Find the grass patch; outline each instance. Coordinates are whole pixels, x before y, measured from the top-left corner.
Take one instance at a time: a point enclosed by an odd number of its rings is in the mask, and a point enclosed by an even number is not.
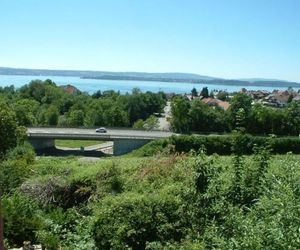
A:
[[[77,148],[84,147],[91,146],[104,143],[104,141],[86,140],[55,140],[55,145],[59,147]]]

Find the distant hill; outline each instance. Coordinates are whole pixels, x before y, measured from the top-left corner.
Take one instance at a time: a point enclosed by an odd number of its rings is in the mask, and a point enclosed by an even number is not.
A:
[[[157,78],[180,79],[188,79],[209,80],[218,79],[213,77],[198,75],[199,74],[181,73],[157,73],[135,72],[119,72],[97,71],[93,71],[71,70],[59,70],[37,69],[11,68],[5,67],[0,67],[0,75],[32,75],[36,76],[40,75],[47,76],[67,76],[92,78],[103,77],[130,77]]]
[[[278,79],[274,79],[262,78],[243,78],[241,79],[237,79],[239,80],[251,82],[258,82],[256,81],[260,82],[264,81],[273,82],[278,82],[278,81],[282,82],[286,82],[288,81]]]
[[[0,67],[0,75],[23,75],[46,76],[54,76],[77,77],[88,79],[122,80],[141,81],[151,81],[174,82],[183,82],[205,84],[218,84],[236,86],[255,86],[282,87],[289,87],[300,88],[300,83],[281,80],[262,78],[233,79],[225,79],[195,74],[185,73],[157,73],[135,72],[119,72],[97,71],[68,70],[59,70],[37,69],[9,68],[7,67]]]

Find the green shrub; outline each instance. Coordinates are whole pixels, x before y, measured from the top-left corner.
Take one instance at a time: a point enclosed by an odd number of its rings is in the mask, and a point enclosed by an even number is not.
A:
[[[299,154],[300,152],[300,138],[275,138],[270,141],[271,145],[271,147],[274,153],[285,154],[283,153],[291,152],[297,154]]]
[[[218,135],[205,136],[191,135],[193,136],[183,135],[178,136],[173,136],[169,139],[169,143],[175,146],[175,150],[178,152],[188,152],[192,150],[197,151],[202,148],[206,148],[207,154],[211,154],[216,153],[220,155],[229,155],[237,149],[232,148],[237,135],[230,135],[216,136]],[[269,142],[270,148],[273,153],[283,154],[289,152],[300,153],[300,139],[290,138],[279,138],[257,137],[246,134],[240,136],[238,148],[241,154],[252,154],[255,146],[262,146]]]
[[[168,140],[164,139],[159,139],[161,140],[155,140],[148,143],[142,147],[136,150],[129,154],[130,156],[141,157],[151,156],[156,155],[156,154],[161,152],[166,148],[168,144]]]
[[[31,199],[19,193],[15,193],[11,196],[6,195],[2,197],[2,201],[4,212],[4,226],[5,228],[4,233],[4,237],[8,240],[9,245],[14,246],[18,246],[22,245],[23,241],[28,240],[34,242],[36,238],[35,232],[41,227],[41,219],[39,216],[39,210],[37,204]]]
[[[0,164],[0,193],[1,191],[4,193],[9,193],[20,186],[25,179],[29,176],[29,166],[22,160],[6,160]]]
[[[12,150],[8,152],[7,157],[8,159],[17,160],[23,160],[27,163],[25,164],[30,164],[34,163],[35,157],[36,156],[33,148],[29,143],[25,143],[22,145],[20,145],[16,147]]]
[[[159,242],[164,243],[168,241],[179,241],[184,235],[184,228],[181,222],[181,214],[179,211],[180,201],[169,195],[165,194],[157,194],[141,195],[132,193],[128,193],[124,195],[108,197],[96,205],[95,212],[97,220],[94,226],[94,237],[98,249],[145,249],[146,245],[152,242]]]
[[[47,210],[47,214],[44,214],[43,219],[43,228],[37,231],[37,238],[39,242],[43,244],[47,249],[51,250],[55,250],[61,247],[64,249],[89,250],[95,249],[91,228],[92,222],[90,217],[84,217],[79,214],[75,209],[70,209],[64,210],[60,208],[52,208]]]

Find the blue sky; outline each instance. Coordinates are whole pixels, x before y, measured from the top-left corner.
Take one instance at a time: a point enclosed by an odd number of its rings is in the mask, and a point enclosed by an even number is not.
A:
[[[117,71],[166,72],[186,72],[228,78],[264,77],[300,81],[300,0],[109,0],[0,0],[0,66],[32,68],[100,70]]]

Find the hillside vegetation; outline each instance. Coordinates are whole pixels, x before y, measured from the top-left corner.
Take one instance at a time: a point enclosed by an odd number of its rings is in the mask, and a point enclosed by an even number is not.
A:
[[[187,154],[172,154],[169,149],[151,157],[136,157],[130,156],[105,158],[94,161],[75,157],[59,158],[51,157],[31,158],[28,147],[16,147],[1,165],[1,180],[5,187],[3,199],[6,243],[10,245],[19,245],[25,240],[42,243],[49,249],[57,249],[58,245],[63,249],[300,249],[299,222],[300,215],[299,198],[300,157],[297,155],[271,156],[266,148],[257,148],[252,156],[242,156],[236,148],[235,156],[206,155],[204,150]]]
[[[276,137],[275,135],[259,137],[246,134],[249,119],[239,107],[235,116],[231,109],[229,115],[236,120],[231,135],[174,136],[169,139],[154,141],[127,155],[120,157],[91,158],[67,157],[37,157],[31,146],[25,142],[26,132],[24,125],[49,125],[54,121],[76,126],[89,121],[95,126],[99,122],[109,124],[120,122],[118,114],[113,112],[123,103],[121,113],[127,124],[131,124],[161,110],[166,100],[162,93],[142,93],[136,90],[130,95],[121,95],[115,92],[97,93],[93,96],[78,93],[73,95],[66,93],[49,80],[43,82],[35,81],[16,91],[12,88],[0,89],[0,221],[4,220],[4,242],[7,247],[20,247],[25,240],[41,244],[49,250],[77,250],[118,249],[147,250],[234,249],[300,249],[300,181],[300,156],[292,153],[300,153],[300,140],[296,137]],[[186,107],[186,101],[180,98],[175,100],[179,107],[177,116],[172,116],[179,128],[185,124],[189,124],[190,120],[180,120],[179,116],[188,114],[181,107]],[[289,116],[297,118],[284,129],[293,128],[293,135],[300,124],[298,118],[291,115],[298,113],[299,107],[291,104]],[[0,249],[4,248],[0,230]],[[203,111],[196,105],[197,115]],[[244,100],[246,96],[236,96],[240,100]],[[103,107],[107,108],[104,116]]]

